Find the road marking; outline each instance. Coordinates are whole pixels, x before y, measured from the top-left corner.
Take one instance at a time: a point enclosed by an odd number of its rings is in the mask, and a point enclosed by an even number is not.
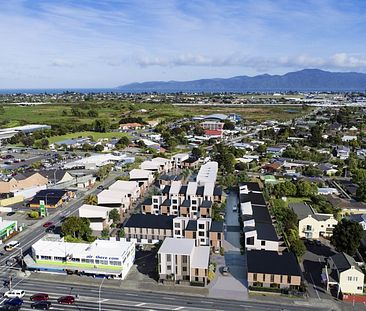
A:
[[[137,296],[139,295],[129,293],[125,293],[125,295],[130,296]]]
[[[174,309],[173,310],[177,311],[185,308],[183,307],[178,307]]]
[[[146,303],[140,303],[134,306],[139,307],[146,305]]]
[[[175,300],[175,298],[167,297],[162,297],[162,299],[169,300]]]

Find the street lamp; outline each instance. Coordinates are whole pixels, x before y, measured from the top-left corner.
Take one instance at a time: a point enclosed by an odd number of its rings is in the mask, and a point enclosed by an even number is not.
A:
[[[104,277],[99,287],[99,294],[98,292],[99,298],[99,311],[103,310],[101,308],[101,290],[103,283],[105,279]]]
[[[52,195],[55,193],[51,192],[49,194],[48,192],[45,196],[45,205],[47,209],[47,197],[48,195]]]

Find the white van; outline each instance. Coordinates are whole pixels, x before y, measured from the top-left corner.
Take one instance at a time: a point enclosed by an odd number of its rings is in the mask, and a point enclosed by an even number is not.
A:
[[[12,250],[20,245],[19,241],[10,241],[12,242],[8,242],[6,245],[5,243],[4,249],[7,251],[12,251]]]
[[[4,297],[9,298],[21,298],[25,295],[25,291],[23,290],[11,290],[9,291],[8,291],[4,293]]]

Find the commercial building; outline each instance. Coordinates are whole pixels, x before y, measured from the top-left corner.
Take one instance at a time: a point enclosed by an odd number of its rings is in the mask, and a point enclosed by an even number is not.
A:
[[[74,197],[75,193],[72,191],[56,189],[47,189],[37,192],[37,193],[28,203],[29,207],[35,209],[41,208],[40,207],[41,201],[44,201],[45,207],[48,208],[57,208],[61,206],[65,202]]]
[[[322,235],[324,237],[328,237],[332,236],[334,227],[336,226],[338,222],[332,214],[326,214],[316,213],[310,206],[305,203],[290,203],[289,206],[296,214],[298,218],[299,222],[299,238],[319,239]]]
[[[252,250],[247,252],[247,274],[249,289],[252,287],[261,288],[261,287],[276,288],[298,289],[301,284],[301,271],[295,256],[292,252],[284,252],[281,254],[273,251],[257,250]]]
[[[119,209],[119,213],[123,213],[128,212],[126,211],[130,209],[132,203],[128,193],[123,192],[116,190],[103,190],[103,191],[97,194],[97,203],[102,206]]]
[[[94,231],[101,231],[105,228],[107,228],[112,224],[112,220],[109,219],[109,214],[112,209],[112,208],[107,207],[84,204],[78,209],[79,217],[83,218],[87,218],[90,222],[90,228]]]
[[[335,287],[337,291],[339,296],[340,293],[345,294],[363,294],[364,284],[364,279],[365,277],[363,272],[355,260],[350,256],[344,253],[338,253],[328,258],[327,262],[322,274],[322,280],[326,286],[327,290],[330,290],[331,287]]]
[[[166,172],[170,172],[170,171],[172,168],[172,164],[170,159],[163,158],[159,157],[155,158],[152,158],[154,159],[148,161],[148,160],[141,163],[140,166],[141,169],[147,170],[160,173]]]
[[[17,221],[15,220],[3,220],[1,216],[0,219],[0,241],[4,240],[5,239],[14,232],[18,230],[17,223]]]
[[[123,162],[124,163],[133,163],[135,159],[134,157],[128,157],[126,154],[118,155],[107,153],[105,154],[96,154],[74,161],[64,164],[64,168],[67,169],[73,169],[77,168],[84,169],[96,169],[102,166],[109,164],[114,164]]]
[[[159,279],[161,282],[184,283],[207,285],[210,249],[208,246],[195,246],[195,239],[166,238],[162,244],[158,252],[158,265]]]
[[[47,187],[48,183],[48,178],[43,176],[37,172],[38,173],[32,173],[31,175],[27,176],[20,174],[17,175],[6,182],[4,181],[0,182],[0,193],[3,197],[8,195],[9,197],[19,195],[23,195],[27,192],[29,192],[33,195],[38,191]]]
[[[28,256],[25,257],[25,262],[29,270],[43,271],[55,273],[72,273],[92,275],[101,275],[115,277],[125,279],[129,271],[133,264],[135,257],[135,243],[123,240],[119,241],[113,240],[97,240],[92,243],[72,243],[66,242],[58,235],[51,234],[44,237],[32,245],[32,257]]]

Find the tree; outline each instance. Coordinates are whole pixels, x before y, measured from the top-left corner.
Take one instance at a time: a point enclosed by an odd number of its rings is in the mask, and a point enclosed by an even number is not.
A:
[[[94,149],[96,152],[100,152],[104,151],[104,146],[101,144],[99,144],[95,146]]]
[[[318,125],[316,125],[312,127],[310,131],[311,133],[311,141],[312,145],[316,147],[317,146],[322,142],[322,128]]]
[[[126,136],[124,136],[119,139],[119,140],[116,144],[116,148],[118,149],[122,149],[128,146],[130,142],[129,138]]]
[[[87,115],[90,117],[95,117],[93,118],[98,117],[98,111],[94,110],[96,109],[92,109],[88,111]]]
[[[119,211],[115,208],[111,210],[109,214],[109,219],[113,221],[113,223],[117,223],[121,220]]]
[[[197,157],[195,158],[200,158],[204,156],[204,150],[202,148],[194,147],[192,150],[192,156]]]
[[[101,232],[101,236],[103,239],[107,239],[109,236],[109,228],[104,228]]]
[[[61,227],[61,231],[63,235],[68,236],[86,241],[88,240],[88,239],[91,235],[92,231],[90,227],[90,221],[86,218],[80,218],[75,216],[71,216],[67,218],[66,218]]]
[[[106,178],[109,174],[112,168],[113,167],[109,164],[110,165],[105,165],[99,168],[99,169],[96,174],[96,176],[100,179],[98,180],[102,180]]]
[[[35,140],[32,136],[28,135],[21,139],[21,142],[25,145],[23,146],[29,147],[33,145],[35,141]]]
[[[354,255],[359,247],[363,234],[363,227],[358,223],[344,218],[334,227],[333,234],[331,238],[331,243],[335,246],[337,251],[346,253],[350,255]]]
[[[226,130],[234,130],[235,128],[235,124],[232,122],[228,120],[225,120],[224,123],[223,129]]]
[[[300,197],[309,197],[318,193],[318,189],[317,185],[308,181],[301,181],[297,183],[297,195]]]
[[[109,131],[111,126],[109,120],[107,119],[96,119],[94,122],[93,127],[94,125],[94,130],[97,132],[107,132]]]
[[[87,196],[86,196],[84,200],[84,204],[93,205],[97,205],[98,203],[97,196],[95,195],[89,195]]]
[[[123,228],[121,228],[118,233],[118,235],[120,238],[124,238],[125,236],[125,232]]]
[[[359,201],[361,201],[366,202],[366,183],[364,182],[360,184],[356,191],[356,196]]]

